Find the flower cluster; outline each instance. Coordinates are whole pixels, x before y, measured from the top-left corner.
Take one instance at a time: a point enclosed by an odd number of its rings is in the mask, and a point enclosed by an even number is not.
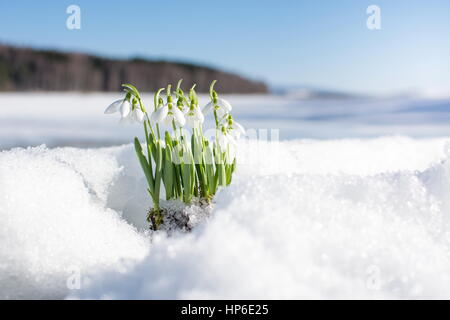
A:
[[[123,85],[125,97],[112,103],[105,111],[106,114],[119,112],[121,116],[121,123],[143,123],[146,143],[144,150],[138,138],[134,140],[135,150],[148,184],[148,190],[153,202],[153,207],[149,214],[148,219],[154,230],[158,229],[164,219],[164,209],[160,207],[160,190],[164,188],[166,200],[179,199],[189,204],[194,197],[210,202],[220,186],[230,185],[236,165],[236,156],[235,147],[240,135],[245,133],[244,128],[234,120],[231,114],[232,107],[229,102],[219,97],[214,88],[216,81],[212,82],[209,90],[210,102],[201,110],[194,85],[186,95],[182,89],[180,80],[173,91],[171,85],[160,89],[154,95],[154,110],[149,114],[144,106],[141,96],[137,88],[129,84]],[[214,136],[209,139],[204,135],[203,128],[205,117],[209,113],[213,113],[215,124]]]

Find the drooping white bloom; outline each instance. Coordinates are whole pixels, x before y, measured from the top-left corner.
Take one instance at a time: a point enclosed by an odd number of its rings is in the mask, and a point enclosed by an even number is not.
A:
[[[122,118],[125,118],[129,116],[131,112],[132,108],[131,104],[126,100],[124,100],[120,107],[120,111]]]
[[[168,115],[166,119],[166,124],[171,124],[173,119],[181,127],[185,125],[186,121],[186,120],[183,113],[177,108],[179,107],[174,107],[171,109],[169,109],[169,111]]]
[[[225,158],[225,162],[229,164],[233,163],[234,160],[236,156],[236,147],[237,143],[234,137],[224,129],[226,127],[223,127],[223,129],[218,131],[217,136],[217,144],[222,152],[224,153]],[[215,159],[219,161],[217,158]]]
[[[198,109],[200,108],[192,108],[194,109],[189,109],[187,113],[185,115],[187,124],[192,127],[195,127],[201,125],[204,121],[204,117],[203,113]]]
[[[223,151],[227,150],[227,148],[229,145],[233,145],[233,146],[237,144],[236,139],[227,131],[225,127],[221,127],[223,128],[217,132],[217,140],[220,147]]]
[[[145,115],[139,107],[136,107],[134,111],[134,116],[136,120],[137,121],[141,123],[144,121]]]
[[[183,113],[176,107],[170,106],[167,104],[153,112],[151,116],[151,120],[157,123],[163,123],[167,125],[170,125],[173,121],[181,127],[185,125],[186,121],[186,120]]]
[[[153,122],[160,123],[167,117],[168,111],[168,105],[164,105],[153,112],[151,116],[151,119]]]
[[[115,101],[107,107],[105,111],[104,110],[104,114],[111,114],[117,112],[120,108],[120,107],[124,101],[125,100],[121,99]]]
[[[227,101],[226,100],[221,98],[217,98],[217,100],[215,104],[214,101],[210,101],[203,109],[203,113],[205,114],[214,109],[216,110],[219,116],[222,116],[230,112],[231,112],[232,108],[231,104]]]
[[[104,113],[109,114],[120,112],[121,118],[120,123],[125,124],[130,124],[136,122],[143,123],[145,115],[142,111],[138,106],[132,107],[129,101],[122,99],[114,102],[109,106],[107,108]]]
[[[177,103],[177,107],[181,110],[183,114],[185,114],[190,110],[189,106],[188,106],[184,103]]]
[[[132,111],[131,111],[127,117],[121,118],[120,122],[118,123],[122,124],[126,124],[141,123],[144,121],[145,114],[138,108],[136,108]]]
[[[233,120],[231,125],[227,129],[231,132],[230,133],[234,138],[239,139],[242,134],[245,134],[245,130],[244,127],[237,122]]]
[[[104,113],[107,114],[111,114],[120,111],[122,118],[124,118],[128,116],[131,111],[131,104],[126,100],[122,99],[114,102],[109,106],[107,108]]]

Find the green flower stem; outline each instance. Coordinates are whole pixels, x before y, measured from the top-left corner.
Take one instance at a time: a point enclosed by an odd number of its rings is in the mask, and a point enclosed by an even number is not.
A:
[[[210,141],[204,136],[202,125],[192,128],[190,139],[181,128],[172,120],[172,134],[169,130],[162,132],[158,123],[155,123],[155,130],[142,101],[139,91],[131,84],[123,85],[126,94],[125,99],[132,102],[133,107],[138,105],[146,117],[143,124],[146,146],[145,155],[138,137],[134,139],[135,152],[148,184],[148,191],[153,203],[153,207],[149,213],[148,220],[153,224],[153,229],[157,230],[163,222],[164,209],[160,207],[160,195],[162,183],[166,194],[166,200],[177,199],[189,204],[195,196],[210,202],[217,192],[219,186],[226,186],[230,184],[236,167],[236,158],[230,158],[230,147],[223,149],[218,142],[221,133],[228,134],[232,123],[232,115],[227,113],[219,118],[217,107],[218,96],[214,88],[215,80],[210,85],[210,95],[211,101],[214,105],[213,111],[216,130],[214,141]],[[192,109],[199,108],[197,95],[195,91],[195,85],[191,87],[187,96],[182,92],[180,79],[174,91],[169,84],[166,88],[159,89],[154,96],[154,110],[156,111],[165,102],[160,95],[162,91],[166,90],[167,103],[173,103],[172,92],[177,99],[175,107],[182,110],[185,106]]]
[[[216,128],[219,128],[219,122],[217,112],[218,111],[214,110],[214,114],[215,120]]]

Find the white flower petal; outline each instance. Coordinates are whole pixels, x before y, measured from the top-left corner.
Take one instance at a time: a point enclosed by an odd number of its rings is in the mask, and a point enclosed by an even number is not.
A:
[[[221,98],[218,98],[217,101],[217,105],[220,107],[225,109],[227,113],[231,111],[232,109],[232,107],[230,103],[226,100]]]
[[[229,143],[227,136],[224,133],[220,132],[218,138],[218,143],[222,151],[225,151]]]
[[[233,120],[233,124],[231,126],[231,133],[234,138],[239,139],[242,134],[245,134],[245,130],[242,125],[234,121]]]
[[[225,117],[226,114],[227,116],[228,112],[225,108],[220,107],[217,111],[217,114],[219,118],[221,118]]]
[[[211,101],[202,109],[204,110],[202,110],[204,114],[205,114],[212,110],[214,106],[214,105],[212,101]]]
[[[185,125],[186,121],[186,120],[183,113],[176,107],[174,107],[173,106],[172,111],[174,118],[178,125],[182,126],[181,127]]]
[[[104,114],[111,114],[117,112],[123,101],[123,99],[122,99],[115,101],[107,107],[105,111],[104,110]]]
[[[174,118],[172,113],[170,112],[162,122],[167,126],[171,126],[172,122]]]
[[[204,121],[204,116],[200,109],[196,108],[195,111],[197,120],[201,123],[205,122]]]
[[[195,108],[195,109],[188,112],[185,117],[186,119],[187,124],[192,127],[196,127],[201,125],[204,121],[204,117],[201,111],[197,108]]]
[[[238,131],[242,134],[245,134],[245,130],[244,127],[237,122],[233,121],[233,123],[232,128],[237,131]]]
[[[162,107],[153,112],[151,116],[151,120],[157,123],[161,122],[167,117],[168,113],[168,106],[166,105]]]
[[[131,110],[131,104],[126,100],[124,100],[121,105],[120,108],[120,110],[122,118],[125,118],[130,114]]]
[[[186,118],[186,122],[190,127],[194,127],[196,126],[197,120],[192,116],[187,115]]]
[[[134,111],[130,112],[128,116],[127,115],[126,119],[129,119],[130,123],[131,124],[137,121]]]
[[[134,116],[136,121],[142,123],[144,121],[145,115],[139,107],[136,107],[134,112]]]

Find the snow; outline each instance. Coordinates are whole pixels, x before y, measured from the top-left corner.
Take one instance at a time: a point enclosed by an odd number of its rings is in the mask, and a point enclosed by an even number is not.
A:
[[[298,100],[288,96],[274,95],[226,95],[226,99],[232,102],[234,117],[247,128],[264,129],[279,129],[281,140],[302,138],[321,139],[354,138],[373,138],[381,136],[401,135],[420,138],[450,136],[450,99],[429,99],[405,97],[394,97],[378,98]],[[0,93],[0,150],[19,146],[24,147],[45,144],[50,147],[62,146],[89,147],[109,146],[129,143],[136,135],[140,135],[142,130],[139,126],[118,126],[118,115],[104,115],[103,111],[112,102],[122,97],[120,93]],[[150,110],[153,99],[153,95],[145,93],[142,98]],[[208,97],[200,94],[200,105],[206,104]],[[211,127],[211,121],[206,127]]]
[[[385,137],[376,139],[302,140],[275,142],[241,141],[239,148],[240,163],[232,184],[217,195],[212,216],[195,227],[191,233],[176,233],[169,237],[162,232],[150,234],[146,230],[145,213],[150,205],[145,193],[145,184],[131,145],[93,149],[63,148],[49,149],[43,146],[25,149],[14,149],[0,153],[0,294],[2,298],[179,298],[450,298],[450,240],[448,212],[450,208],[450,164],[447,139],[414,139],[403,137]],[[82,280],[80,289],[66,286],[75,269]]]
[[[63,298],[67,291],[66,280],[72,272],[93,272],[107,269],[124,260],[138,260],[144,257],[150,244],[145,236],[123,220],[115,211],[106,206],[109,189],[114,177],[120,173],[120,169],[115,158],[105,153],[86,150],[64,149],[49,150],[43,147],[30,149],[16,149],[0,154],[0,298]]]

